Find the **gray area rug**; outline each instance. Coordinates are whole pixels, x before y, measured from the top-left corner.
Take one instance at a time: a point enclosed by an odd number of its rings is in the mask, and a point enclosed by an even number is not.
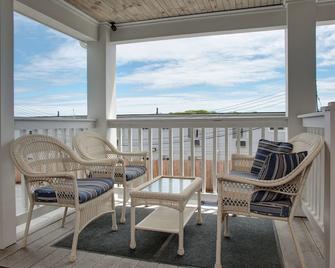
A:
[[[105,214],[88,225],[81,233],[79,237],[78,249],[93,252],[155,262],[170,264],[180,266],[207,267],[214,267],[215,261],[216,233],[216,215],[210,214],[203,214],[203,225],[196,225],[196,215],[194,215],[186,226],[184,231],[185,237],[184,241],[185,255],[181,257],[177,255],[178,241],[178,236],[173,234],[138,230],[136,232],[137,249],[133,250],[129,249],[130,233],[130,211],[128,208],[127,213],[127,224],[118,224],[119,230],[116,232],[112,232],[111,227],[112,220],[110,214]],[[229,268],[249,267],[256,268],[282,267],[278,248],[272,222],[268,220],[233,217],[230,221],[230,229],[231,237],[228,239],[222,238],[222,267]],[[73,233],[57,242],[54,246],[67,248],[71,248]],[[137,208],[136,212],[137,223],[151,212],[151,209],[143,208]],[[119,207],[117,207],[117,215],[119,216],[121,212]]]

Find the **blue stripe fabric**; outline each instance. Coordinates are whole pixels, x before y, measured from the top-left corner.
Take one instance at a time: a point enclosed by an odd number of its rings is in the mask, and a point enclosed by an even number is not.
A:
[[[129,181],[137,178],[145,174],[146,170],[146,167],[142,166],[126,166],[125,170],[126,176],[126,180]]]
[[[254,213],[270,216],[279,217],[289,217],[292,204],[290,200],[286,198],[286,200],[271,202],[252,202],[250,205],[250,211]]]
[[[109,190],[113,188],[114,184],[113,180],[106,178],[86,178],[84,179],[78,179],[77,181],[79,196],[79,203],[84,203],[97,197],[101,195]],[[54,190],[51,186],[46,186],[38,188],[34,191],[34,197],[36,202],[57,202],[56,194]]]
[[[267,156],[272,153],[291,153],[294,146],[290,143],[284,142],[276,142],[263,139],[262,138],[259,142],[258,147],[253,164],[251,169],[251,173],[258,175],[262,168]]]
[[[307,151],[302,152],[287,154],[281,154],[273,153],[268,156],[258,176],[258,179],[263,180],[275,180],[283,177],[287,175],[293,171],[304,159],[307,155]],[[287,199],[287,195],[282,194],[273,192],[265,191],[259,191],[253,194],[252,201],[254,202],[275,201]]]

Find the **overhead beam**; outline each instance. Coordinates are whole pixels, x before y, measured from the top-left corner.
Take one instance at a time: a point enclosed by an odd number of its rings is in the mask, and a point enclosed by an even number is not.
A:
[[[316,18],[317,22],[321,24],[324,23],[335,23],[335,1],[331,1],[327,2],[319,2],[317,5],[316,14]]]
[[[281,6],[276,7],[253,9],[241,11],[224,12],[207,14],[164,19],[144,22],[123,24],[119,25],[117,31],[111,33],[111,41],[118,43],[125,43],[161,39],[175,38],[179,37],[203,35],[216,34],[226,32],[243,32],[257,29],[259,30],[263,29],[284,27],[286,18],[285,15],[285,8]]]
[[[37,21],[66,34],[85,42],[88,41],[96,41],[98,38],[98,23],[92,18],[62,1],[48,0],[15,0],[14,5],[14,10]]]

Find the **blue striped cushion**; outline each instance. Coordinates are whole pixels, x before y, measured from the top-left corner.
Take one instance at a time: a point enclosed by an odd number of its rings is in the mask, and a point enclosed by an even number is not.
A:
[[[261,171],[258,176],[258,179],[263,180],[275,180],[283,177],[287,175],[293,171],[303,160],[307,155],[307,151],[303,151],[303,152],[287,154],[278,154],[274,153],[269,155],[266,160],[263,166]],[[252,200],[253,202],[272,201],[282,200],[287,198],[287,196],[279,193],[264,191],[259,191],[253,194]]]
[[[146,167],[142,166],[126,166],[125,170],[126,174],[126,180],[129,181],[137,178],[145,174],[146,170]]]
[[[290,211],[292,204],[290,200],[286,198],[286,200],[271,202],[252,202],[250,205],[250,211],[254,213],[270,216],[279,217],[289,217]]]
[[[289,153],[292,151],[293,147],[294,146],[290,143],[284,142],[276,142],[263,139],[262,138],[259,142],[258,147],[253,164],[251,169],[251,173],[258,175],[264,163],[267,156],[272,153]]]
[[[113,180],[105,178],[89,178],[85,179],[78,179],[77,181],[79,196],[79,203],[84,203],[101,195],[109,190],[113,188],[114,182]],[[34,191],[34,197],[36,202],[57,202],[56,195],[54,189],[50,186],[46,186],[38,188]]]

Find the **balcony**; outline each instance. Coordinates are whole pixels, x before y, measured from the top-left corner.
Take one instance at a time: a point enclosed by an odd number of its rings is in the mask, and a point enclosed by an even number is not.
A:
[[[233,154],[255,154],[258,139],[265,138],[277,141],[284,141],[302,132],[314,133],[324,137],[325,147],[314,162],[305,187],[300,209],[294,220],[299,243],[301,247],[306,267],[335,267],[335,180],[334,160],[335,152],[335,103],[331,103],[322,111],[317,113],[316,66],[315,32],[317,24],[328,23],[335,20],[335,1],[312,1],[308,0],[266,1],[261,3],[249,1],[195,1],[199,5],[191,5],[189,0],[167,5],[167,1],[145,1],[145,5],[135,5],[130,0],[124,6],[118,1],[113,2],[117,8],[111,7],[109,1],[0,0],[0,122],[1,126],[0,141],[0,267],[64,267],[71,266],[86,267],[170,267],[165,264],[89,252],[80,251],[76,264],[70,264],[65,257],[70,250],[53,246],[55,242],[72,233],[75,215],[70,208],[65,228],[60,228],[63,211],[39,205],[35,210],[27,249],[21,247],[27,203],[24,187],[24,178],[14,172],[9,152],[9,143],[20,136],[38,133],[53,136],[72,148],[72,139],[78,132],[93,130],[106,137],[123,152],[148,151],[148,167],[150,179],[160,175],[189,175],[204,178],[201,196],[205,214],[215,216],[217,212],[217,175],[227,172],[231,167]],[[158,39],[164,39],[279,28],[286,30],[286,113],[262,114],[187,116],[143,116],[129,117],[116,115],[116,45]],[[87,48],[87,118],[58,117],[14,118],[13,33],[13,11],[21,13],[85,43]],[[300,267],[292,239],[285,224],[274,219],[273,227],[280,258],[284,267]],[[121,205],[122,191],[117,188],[117,206]],[[245,252],[235,251],[236,256]],[[242,263],[248,267],[253,267],[248,263]],[[182,8],[181,2],[188,4]],[[14,188],[14,178],[18,182]]]

